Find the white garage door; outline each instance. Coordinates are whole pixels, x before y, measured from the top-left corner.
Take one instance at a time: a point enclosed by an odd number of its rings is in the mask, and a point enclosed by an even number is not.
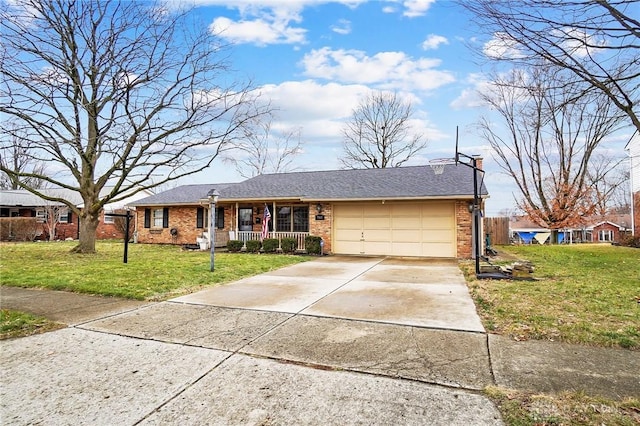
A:
[[[454,202],[392,203],[379,203],[334,204],[333,208],[334,228],[333,251],[338,254],[388,255],[397,256],[449,257],[456,257],[455,222]]]

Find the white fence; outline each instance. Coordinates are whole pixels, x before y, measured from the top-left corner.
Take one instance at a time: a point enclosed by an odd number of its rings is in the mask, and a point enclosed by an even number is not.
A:
[[[281,248],[281,243],[283,238],[291,238],[297,240],[297,250],[301,251],[305,250],[305,238],[310,234],[306,232],[269,232],[268,238],[278,239],[279,243],[279,248]],[[251,240],[261,240],[261,232],[245,231],[238,231],[238,240],[245,242],[245,249],[246,247],[246,241]]]

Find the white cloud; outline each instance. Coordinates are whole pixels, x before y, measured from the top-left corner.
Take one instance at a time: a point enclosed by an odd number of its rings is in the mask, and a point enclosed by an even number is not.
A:
[[[331,26],[331,30],[339,34],[344,35],[351,33],[351,22],[348,20],[344,19],[340,19],[337,24]]]
[[[443,36],[433,34],[429,34],[425,40],[422,44],[422,48],[425,50],[437,49],[441,44],[449,44],[449,42],[447,38]]]
[[[274,17],[267,17],[264,19],[233,21],[225,17],[219,17],[214,20],[210,27],[210,31],[231,42],[236,43],[254,43],[258,45],[277,44],[286,44],[305,43],[305,38],[306,30],[302,28],[290,27],[287,20],[278,20]]]
[[[442,63],[439,59],[423,58],[413,59],[402,52],[380,52],[372,56],[367,56],[365,52],[356,50],[333,50],[326,47],[321,49],[313,50],[305,55],[301,63],[304,69],[304,74],[313,78],[319,78],[346,83],[364,84],[371,85],[378,89],[416,91],[430,91],[455,81],[453,75],[447,71],[435,69]]]
[[[599,47],[604,47],[607,43],[602,39],[598,39],[595,35],[586,33],[584,30],[568,27],[567,27],[551,31],[553,37],[556,37],[561,40],[560,46],[566,50],[569,55],[583,58],[589,55],[589,53],[593,54],[599,51]]]
[[[433,3],[435,3],[435,0],[407,0],[402,3],[405,8],[403,15],[411,18],[425,15],[428,10]]]
[[[493,38],[486,43],[483,48],[483,53],[488,57],[497,59],[504,58],[517,58],[522,57],[522,53],[518,48],[518,42],[512,38],[507,34],[503,32],[494,32]]]
[[[298,25],[302,22],[302,11],[307,7],[330,3],[337,3],[353,9],[366,0],[299,0],[295,1],[279,0],[259,0],[255,1],[243,0],[182,0],[182,2],[165,0],[167,7],[177,7],[176,4],[191,4],[197,7],[215,5],[237,10],[241,19],[235,20],[225,16],[217,17],[210,26],[210,30],[233,43],[254,43],[258,45],[277,44],[298,44],[305,43],[307,30]],[[335,26],[334,31],[345,35],[351,29],[344,23]]]

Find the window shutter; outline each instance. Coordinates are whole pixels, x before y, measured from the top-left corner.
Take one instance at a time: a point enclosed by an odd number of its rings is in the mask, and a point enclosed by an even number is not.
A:
[[[145,208],[144,219],[144,228],[150,228],[151,216],[151,211],[149,208]]]
[[[169,226],[169,210],[166,206],[163,210],[163,228],[168,228]]]
[[[67,217],[67,223],[71,224],[72,222],[73,224],[73,216],[72,211],[69,211]]]
[[[196,227],[199,228],[203,228],[204,226],[204,209],[203,207],[199,207],[197,208]]]

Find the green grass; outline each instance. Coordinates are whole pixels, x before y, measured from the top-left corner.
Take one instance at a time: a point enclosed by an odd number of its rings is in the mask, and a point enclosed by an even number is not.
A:
[[[534,264],[536,281],[517,281],[477,280],[470,278],[469,287],[485,327],[491,332],[508,335],[518,339],[543,339],[610,347],[640,349],[640,250],[608,245],[575,245],[545,246],[499,246],[499,251],[511,257],[530,261]],[[465,264],[466,273],[472,271],[472,265]]]
[[[485,394],[491,398],[500,410],[505,424],[512,426],[590,425],[612,425],[631,426],[640,424],[640,399],[630,398],[623,401],[617,401],[601,398],[589,397],[582,393],[568,392],[556,395],[535,394],[521,391],[509,390],[496,387],[490,387],[485,390]]]
[[[0,340],[17,337],[21,337],[49,331],[64,327],[62,324],[51,321],[45,318],[17,311],[2,309],[0,312]]]
[[[123,242],[103,241],[97,243],[97,253],[90,255],[71,254],[70,250],[75,246],[76,242],[0,243],[0,280],[2,285],[43,288],[137,299],[158,300],[192,292],[205,287],[228,282],[280,268],[284,266],[304,261],[309,258],[302,256],[271,254],[255,254],[215,252],[215,272],[210,272],[210,252],[184,251],[179,247],[166,245],[134,244],[129,245],[128,264],[123,263]]]

